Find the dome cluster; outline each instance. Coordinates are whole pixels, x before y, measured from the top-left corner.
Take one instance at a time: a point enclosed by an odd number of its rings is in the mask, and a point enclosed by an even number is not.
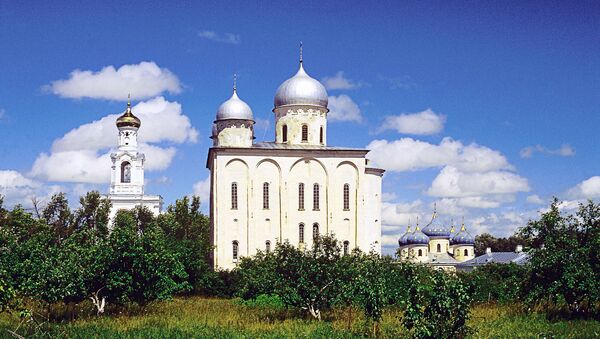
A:
[[[417,225],[414,231],[411,231],[411,226],[409,225],[406,232],[400,236],[398,243],[400,247],[412,245],[428,244],[431,239],[448,239],[451,246],[452,245],[473,245],[476,239],[466,230],[464,222],[459,232],[453,235],[454,227],[447,227],[438,222],[437,212],[434,212],[431,222],[425,226],[421,231]]]

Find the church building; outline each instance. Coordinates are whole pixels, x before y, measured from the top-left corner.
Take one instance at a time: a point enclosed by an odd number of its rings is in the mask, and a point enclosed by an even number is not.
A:
[[[327,140],[328,93],[321,83],[308,75],[300,58],[299,69],[295,75],[281,84],[274,97],[275,141],[255,143],[253,113],[249,105],[239,98],[235,84],[232,96],[218,108],[212,131],[213,146],[209,151],[206,165],[210,172],[210,213],[213,250],[212,257],[214,269],[233,269],[242,256],[251,256],[259,250],[272,251],[277,242],[288,242],[300,248],[310,248],[316,235],[333,234],[340,242],[345,254],[355,248],[381,253],[381,186],[384,170],[370,167],[366,158],[369,150],[329,146]]]
[[[137,206],[144,206],[151,210],[154,215],[158,215],[161,211],[163,202],[161,197],[157,195],[144,195],[144,167],[145,155],[138,151],[138,131],[141,125],[141,120],[132,113],[130,100],[128,101],[127,108],[124,114],[119,117],[116,121],[116,125],[118,130],[118,149],[110,155],[112,163],[111,170],[111,183],[108,197],[112,204],[110,215],[110,220],[113,220],[118,210],[122,209],[127,210],[133,209]]]

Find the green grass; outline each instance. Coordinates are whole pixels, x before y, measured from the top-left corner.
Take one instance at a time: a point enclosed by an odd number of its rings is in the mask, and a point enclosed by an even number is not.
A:
[[[365,324],[364,318],[358,310],[342,309],[325,313],[324,321],[318,322],[296,312],[281,310],[257,309],[242,305],[232,300],[191,297],[156,303],[149,306],[143,314],[131,315],[95,317],[67,322],[50,324],[47,329],[53,337],[86,338],[102,337],[119,338],[275,338],[288,337],[343,338],[363,337],[370,333],[371,327]],[[527,338],[546,337],[591,338],[600,336],[600,323],[596,321],[568,321],[550,322],[541,314],[524,314],[512,311],[510,306],[480,305],[474,307],[470,324],[476,331],[475,337],[520,337]],[[406,335],[399,322],[400,311],[388,310],[384,315],[381,326],[381,337],[401,337]],[[17,315],[1,314],[0,319],[0,338],[11,338],[6,329],[15,329],[19,322]],[[33,334],[20,331],[21,334]]]

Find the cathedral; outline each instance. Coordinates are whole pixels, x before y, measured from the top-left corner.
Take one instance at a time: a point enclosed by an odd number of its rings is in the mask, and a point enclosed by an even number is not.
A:
[[[118,149],[110,155],[112,162],[110,188],[108,198],[112,202],[112,207],[110,213],[110,220],[113,220],[116,213],[119,209],[129,210],[139,206],[146,206],[154,215],[158,215],[161,211],[163,202],[162,197],[155,195],[144,195],[144,167],[145,155],[138,151],[138,131],[141,125],[141,120],[132,113],[130,100],[128,102],[126,112],[116,120],[116,124],[118,131]]]
[[[213,250],[212,257],[214,269],[233,269],[242,256],[250,256],[259,251],[271,251],[277,243],[286,241],[300,248],[309,248],[318,234],[333,234],[340,242],[346,254],[355,248],[381,253],[381,186],[384,170],[370,166],[366,156],[369,150],[329,146],[327,140],[328,93],[321,83],[307,74],[300,57],[299,69],[295,75],[281,84],[274,97],[275,141],[255,142],[253,110],[238,95],[235,83],[231,97],[218,108],[212,131],[213,146],[209,149],[206,166],[210,171],[210,213]]]

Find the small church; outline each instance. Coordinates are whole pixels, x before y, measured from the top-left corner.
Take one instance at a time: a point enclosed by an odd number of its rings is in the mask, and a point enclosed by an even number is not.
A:
[[[381,198],[383,169],[371,167],[365,156],[370,151],[363,149],[330,146],[327,142],[328,95],[324,86],[306,73],[301,56],[296,74],[282,83],[275,93],[273,113],[275,130],[274,141],[255,142],[253,110],[240,97],[234,83],[232,96],[218,108],[212,131],[213,146],[209,149],[206,166],[210,171],[210,215],[213,250],[212,261],[215,269],[233,269],[242,256],[251,256],[259,250],[270,252],[277,242],[288,242],[300,248],[310,248],[318,235],[333,234],[340,242],[345,254],[356,248],[381,254]]]

